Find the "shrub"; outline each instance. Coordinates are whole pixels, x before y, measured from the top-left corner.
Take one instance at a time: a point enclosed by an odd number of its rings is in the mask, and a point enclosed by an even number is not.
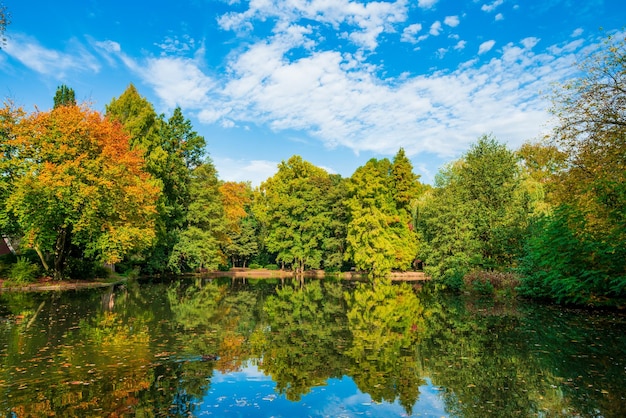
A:
[[[277,270],[279,269],[278,265],[274,264],[266,264],[264,268],[268,270]]]
[[[11,282],[18,283],[26,283],[31,282],[37,277],[39,270],[38,266],[34,264],[28,259],[23,257],[19,257],[16,263],[10,268],[9,273],[9,278]]]
[[[250,263],[248,267],[250,269],[259,269],[263,267],[259,264],[255,263]]]
[[[497,292],[508,291],[512,291],[519,286],[520,282],[518,277],[516,274],[509,272],[491,271],[483,270],[475,270],[463,276],[463,288],[468,291],[486,295],[492,295]]]

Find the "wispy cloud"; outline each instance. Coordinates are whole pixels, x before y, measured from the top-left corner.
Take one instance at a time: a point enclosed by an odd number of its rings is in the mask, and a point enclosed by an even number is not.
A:
[[[224,78],[214,79],[206,75],[199,59],[176,57],[153,57],[141,60],[126,59],[126,63],[149,84],[163,101],[170,104],[182,97],[203,123],[214,123],[226,127],[254,124],[266,124],[276,131],[296,130],[330,147],[347,147],[356,153],[368,151],[390,155],[403,146],[409,155],[425,152],[447,158],[457,155],[482,134],[492,132],[498,137],[514,145],[529,139],[529,135],[539,135],[542,125],[547,130],[549,104],[538,92],[548,89],[552,82],[564,79],[574,71],[572,64],[581,44],[573,42],[535,52],[539,39],[530,37],[503,46],[487,63],[477,59],[461,64],[456,70],[397,78],[380,78],[376,69],[359,53],[307,48],[305,54],[295,59],[288,54],[293,48],[311,42],[306,28],[291,25],[290,30],[282,30],[270,38],[251,44],[246,48],[230,55]],[[422,28],[417,24],[406,28],[401,36],[413,40]],[[494,48],[495,41],[490,40],[480,44],[479,55]],[[252,167],[240,168],[241,179],[250,178]],[[254,166],[265,174],[270,172],[267,163]],[[453,48],[459,50],[466,47],[466,41],[459,41]],[[231,179],[237,174],[227,174]]]
[[[17,34],[13,34],[7,40],[6,44],[2,50],[35,72],[61,80],[67,77],[71,72],[92,72],[97,73],[101,67],[97,59],[84,46],[74,39],[70,41],[66,52],[50,49],[43,46],[36,40],[28,36]]]
[[[253,187],[257,187],[264,181],[275,174],[278,170],[278,166],[279,162],[275,161],[261,160],[238,160],[230,158],[214,157],[213,161],[221,179],[231,181],[250,181]]]
[[[503,0],[496,0],[491,3],[482,5],[481,10],[482,10],[486,12],[491,12],[493,11],[501,5],[503,4]]]
[[[199,109],[207,102],[210,90],[215,86],[214,80],[205,74],[201,68],[204,57],[202,48],[195,52],[195,56],[191,58],[180,56],[169,56],[151,57],[143,59],[136,59],[129,56],[122,51],[122,47],[116,42],[108,40],[99,42],[94,42],[94,46],[99,49],[110,60],[117,58],[147,84],[151,86],[168,109],[177,106]]]
[[[378,38],[381,33],[395,31],[394,25],[406,21],[408,9],[408,0],[398,0],[394,2],[376,1],[365,3],[348,0],[320,1],[307,1],[297,0],[289,2],[267,0],[263,1],[250,2],[249,9],[243,12],[232,12],[224,15],[217,20],[222,29],[243,32],[250,31],[253,27],[252,21],[259,20],[276,19],[275,33],[292,26],[302,20],[313,21],[318,24],[329,25],[337,29],[343,24],[349,25],[353,29],[342,33],[362,48],[373,51],[378,45]],[[428,0],[423,2],[431,7],[437,0]]]

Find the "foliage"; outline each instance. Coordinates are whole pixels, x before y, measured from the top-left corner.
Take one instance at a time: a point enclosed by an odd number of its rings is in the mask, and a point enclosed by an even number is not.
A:
[[[68,86],[64,84],[58,87],[53,100],[55,109],[61,106],[75,106],[76,104],[75,93],[73,89],[68,87]]]
[[[7,40],[4,36],[7,27],[10,23],[10,15],[8,11],[7,12],[7,7],[2,3],[0,3],[0,50]]]
[[[293,156],[286,162],[279,164],[277,173],[261,185],[261,197],[255,208],[255,215],[266,228],[265,244],[269,252],[276,253],[276,261],[291,265],[293,270],[301,272],[308,268],[319,268],[324,257],[324,242],[330,235],[331,205],[330,198],[333,183],[328,173],[297,156]]]
[[[154,221],[155,203],[160,191],[150,175],[143,170],[143,161],[139,155],[129,149],[128,139],[117,124],[112,123],[97,112],[76,106],[61,106],[48,112],[35,112],[27,116],[6,106],[1,112],[5,122],[3,140],[5,149],[11,150],[11,174],[10,194],[4,202],[4,211],[10,213],[24,236],[23,244],[33,247],[40,256],[44,269],[50,270],[57,280],[63,277],[67,259],[72,245],[82,248],[86,255],[98,258],[101,262],[112,263],[119,262],[126,253],[148,246],[154,237]]]
[[[146,161],[146,170],[162,184],[162,193],[157,204],[158,216],[156,222],[156,241],[149,251],[144,254],[143,270],[148,273],[162,272],[172,268],[171,257],[177,257],[171,253],[181,236],[180,231],[185,226],[192,195],[191,189],[192,171],[201,164],[204,153],[205,139],[194,131],[190,121],[184,117],[180,108],[175,108],[172,115],[166,120],[164,115],[157,115],[151,103],[139,94],[135,87],[131,84],[119,98],[114,98],[106,108],[107,117],[120,122],[130,137],[131,148],[141,153]],[[181,239],[188,241],[184,245],[195,238],[187,236]],[[199,233],[193,234],[197,239]]]
[[[252,212],[253,196],[253,192],[249,183],[224,182],[219,187],[219,192],[221,197],[226,225],[225,239],[222,243],[222,251],[231,261],[233,267],[240,265],[244,268],[248,261],[259,253],[258,222]]]
[[[515,273],[509,272],[493,271],[479,270],[475,270],[470,272],[463,277],[464,289],[473,292],[486,295],[491,295],[495,293],[508,292],[509,294],[513,293],[520,283],[519,278]]]
[[[33,263],[28,259],[24,257],[18,257],[17,261],[10,268],[8,276],[11,282],[18,284],[26,283],[31,282],[36,279],[39,272],[38,266]]]
[[[347,245],[345,258],[353,262],[358,270],[364,270],[374,277],[384,276],[393,269],[408,270],[417,252],[417,244],[416,237],[411,230],[409,214],[398,210],[394,194],[393,166],[388,159],[379,160],[371,159],[366,165],[358,168],[353,175],[348,183],[348,198],[346,202],[349,220],[346,241]]]
[[[626,40],[608,37],[604,48],[592,55],[581,64],[582,75],[555,91],[553,112],[557,119],[552,141],[567,153],[567,166],[556,174],[554,197],[556,208],[554,212],[538,219],[528,238],[522,271],[524,275],[523,290],[527,296],[550,298],[562,303],[595,304],[609,303],[608,299],[618,300],[626,297],[626,259],[624,250],[626,237],[626,122]]]
[[[221,200],[216,170],[211,161],[207,159],[204,163],[194,169],[191,181],[190,190],[195,199],[189,205],[186,224],[172,250],[169,263],[170,268],[176,272],[200,269],[216,270],[220,264],[224,264],[224,256],[220,249],[220,242],[224,242],[225,228],[224,210]]]
[[[425,263],[427,272],[435,278],[454,282],[456,286],[461,284],[460,279],[473,268],[492,269],[503,266],[513,266],[522,249],[523,238],[527,227],[530,208],[528,193],[521,187],[518,167],[514,153],[490,136],[482,136],[461,160],[444,168],[438,175],[435,189],[417,202],[415,224],[421,238],[421,256]]]

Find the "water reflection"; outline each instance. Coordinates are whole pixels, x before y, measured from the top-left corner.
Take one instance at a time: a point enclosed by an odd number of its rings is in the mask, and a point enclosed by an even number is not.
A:
[[[626,318],[621,314],[569,310],[522,303],[500,304],[442,296],[427,290],[415,292],[409,285],[380,282],[370,285],[327,281],[291,282],[197,280],[167,284],[132,284],[110,289],[41,294],[0,294],[0,413],[5,416],[189,416],[237,414],[241,416],[353,416],[364,414],[371,416],[423,415],[473,417],[496,416],[626,416]]]

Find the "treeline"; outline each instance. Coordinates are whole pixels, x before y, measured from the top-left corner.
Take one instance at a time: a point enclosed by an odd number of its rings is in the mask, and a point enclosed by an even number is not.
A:
[[[490,293],[502,288],[517,288],[522,294],[567,303],[594,304],[613,303],[626,296],[626,186],[626,63],[624,42],[608,38],[605,48],[582,64],[583,76],[561,87],[554,95],[555,130],[545,142],[525,144],[515,151],[488,134],[478,139],[460,159],[443,167],[432,186],[421,184],[402,148],[393,159],[371,159],[348,179],[328,172],[296,156],[279,164],[277,173],[253,190],[249,183],[222,182],[205,150],[206,144],[177,107],[170,117],[156,114],[154,107],[131,86],[107,105],[104,114],[76,104],[72,88],[60,86],[52,110],[28,113],[9,104],[0,111],[0,214],[0,230],[34,251],[44,273],[56,278],[93,276],[104,263],[122,272],[133,271],[149,274],[211,270],[240,266],[336,271],[354,269],[374,277],[419,268],[448,286]]]

